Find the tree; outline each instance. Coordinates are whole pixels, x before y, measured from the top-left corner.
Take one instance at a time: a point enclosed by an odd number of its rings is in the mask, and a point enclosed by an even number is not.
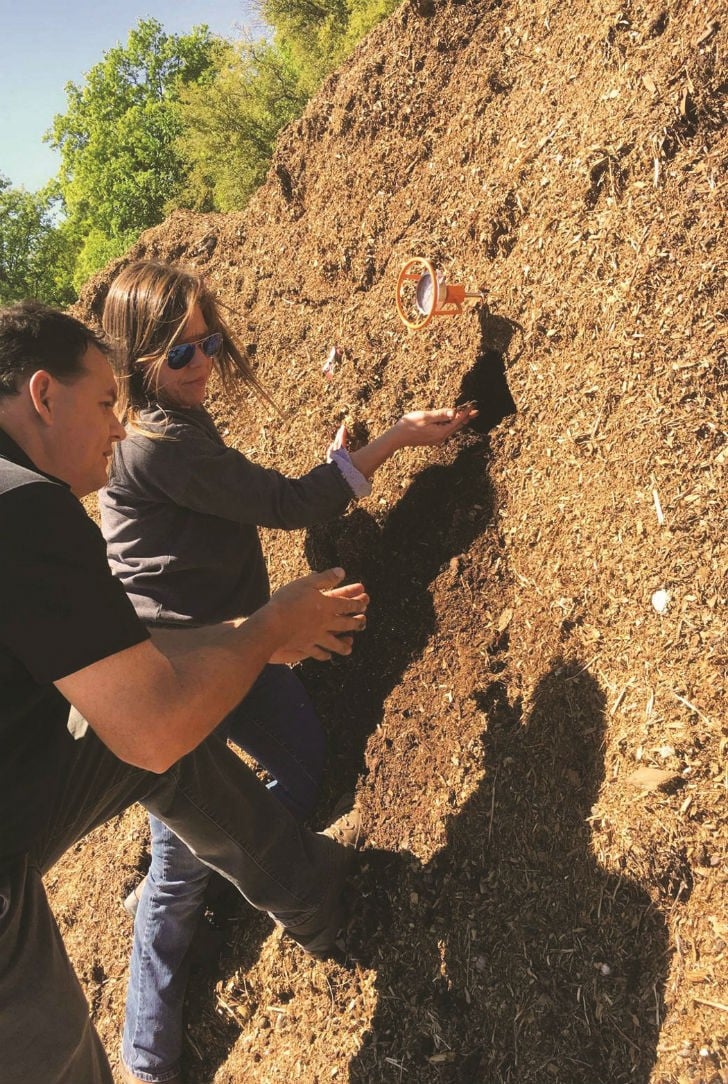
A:
[[[307,98],[287,50],[260,41],[255,43],[218,44],[217,78],[210,85],[190,84],[181,94],[183,129],[175,144],[178,154],[192,164],[189,175],[180,200],[202,210],[216,209],[228,212],[243,207],[252,193],[264,179],[279,130],[302,111]]]
[[[344,50],[347,55],[362,38],[379,22],[390,15],[399,4],[401,0],[353,0],[350,4],[351,9],[344,41]]]
[[[185,85],[206,80],[212,73],[214,40],[205,26],[196,27],[187,36],[167,35],[157,20],[141,20],[131,32],[126,45],[113,47],[88,74],[83,87],[70,82],[66,88],[68,108],[65,114],[57,115],[46,139],[62,153],[58,184],[66,214],[76,232],[89,239],[85,255],[101,259],[108,253],[123,251],[142,230],[161,221],[167,204],[176,197],[184,185],[189,164],[175,150],[175,142],[180,133],[179,94]],[[93,258],[83,261],[83,276],[93,269]]]
[[[274,30],[274,44],[287,49],[298,71],[301,85],[309,94],[313,93],[325,76],[343,61],[363,36],[378,22],[392,12],[401,0],[258,0],[261,14]]]
[[[0,283],[1,290],[33,292],[47,300],[69,300],[92,273],[128,249],[141,231],[160,222],[172,207],[226,210],[240,209],[265,177],[279,130],[301,112],[310,94],[368,30],[395,7],[398,0],[256,0],[272,29],[272,39],[234,44],[212,36],[204,25],[184,36],[168,35],[157,20],[141,20],[125,42],[106,52],[81,85],[67,84],[67,112],[57,115],[45,139],[61,152],[61,167],[52,194],[14,194],[2,204],[6,219]],[[15,251],[29,254],[25,265]],[[4,182],[0,194],[6,194],[10,182]]]
[[[264,18],[274,30],[274,43],[287,49],[298,72],[301,84],[310,96],[328,72],[334,68],[343,57],[342,45],[348,23],[349,7],[346,0],[260,0],[260,9]]]
[[[186,184],[171,205],[189,205],[198,209],[230,211],[242,208],[258,185],[264,180],[280,129],[301,113],[307,100],[327,73],[350,51],[367,31],[393,10],[399,0],[260,0],[259,9],[273,30],[273,40],[216,44],[215,79],[203,84],[189,84],[180,92],[182,131],[175,144],[179,154],[191,164]]]
[[[32,296],[49,304],[63,305],[73,300],[73,293],[68,276],[63,274],[72,246],[71,238],[56,221],[52,196],[48,193],[31,193],[22,188],[14,188],[6,177],[0,176],[0,303],[5,304]]]

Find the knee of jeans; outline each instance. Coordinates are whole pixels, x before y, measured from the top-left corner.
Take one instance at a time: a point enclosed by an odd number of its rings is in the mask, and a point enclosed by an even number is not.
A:
[[[187,845],[173,832],[159,821],[152,835],[152,857],[148,876],[152,884],[172,893],[179,891],[186,895],[196,892],[203,895],[210,876],[210,869],[194,855]]]
[[[211,870],[202,863],[197,863],[193,866],[184,862],[178,865],[173,862],[168,862],[161,866],[152,862],[147,877],[151,888],[168,896],[203,897],[211,875]]]

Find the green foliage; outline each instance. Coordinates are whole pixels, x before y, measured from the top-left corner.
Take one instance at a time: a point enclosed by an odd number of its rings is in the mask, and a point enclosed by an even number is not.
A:
[[[274,44],[288,49],[299,74],[300,85],[311,95],[326,75],[341,63],[366,33],[378,22],[392,12],[401,0],[260,0],[260,8],[264,18],[274,28]]]
[[[84,253],[76,278],[102,266],[107,251],[120,251],[142,230],[163,220],[165,205],[176,197],[186,181],[187,163],[176,154],[174,144],[181,131],[179,95],[186,84],[203,81],[210,74],[214,42],[206,27],[197,27],[187,36],[167,35],[156,20],[141,20],[130,34],[126,45],[112,48],[88,74],[82,88],[70,82],[66,88],[68,108],[65,114],[56,116],[47,140],[62,153],[58,186],[73,232],[85,238],[80,250]]]
[[[365,35],[378,23],[390,15],[399,4],[401,0],[357,0],[350,4],[351,9],[348,24],[344,38],[344,51],[347,55]]]
[[[0,175],[0,303],[5,304],[32,296],[51,304],[63,305],[73,300],[73,291],[68,277],[63,270],[70,254],[69,237],[55,221],[52,197],[41,193],[31,193],[22,188],[13,188],[8,180]]]
[[[137,234],[135,230],[109,238],[100,229],[92,228],[86,235],[76,255],[72,275],[73,288],[78,292],[84,284],[95,272],[123,254],[135,242]]]
[[[277,46],[288,49],[299,75],[300,84],[310,96],[328,72],[335,68],[344,55],[344,41],[349,19],[349,6],[345,0],[261,0],[261,11],[264,18],[274,30],[274,41]]]
[[[265,177],[279,131],[302,112],[306,102],[325,76],[342,61],[364,34],[394,9],[399,0],[261,0],[260,11],[274,31],[273,41],[219,43],[215,52],[218,73],[207,85],[189,84],[180,95],[182,130],[175,144],[178,154],[189,162],[189,174],[181,193],[171,198],[169,206],[187,205],[197,209],[229,211],[242,208]]]
[[[51,303],[67,304],[90,275],[129,248],[141,231],[162,221],[171,208],[182,206],[227,211],[241,208],[265,177],[279,130],[302,112],[305,103],[329,71],[338,65],[371,27],[393,10],[399,0],[259,0],[259,10],[272,29],[271,39],[233,44],[211,36],[206,26],[195,27],[188,36],[168,35],[155,19],[140,20],[124,44],[107,51],[81,85],[67,84],[67,112],[56,116],[46,139],[62,154],[59,175],[43,192],[33,194],[14,188],[0,175],[0,302],[33,295]]]
[[[221,44],[217,48],[218,74],[210,86],[190,85],[181,95],[184,128],[176,143],[177,152],[191,164],[187,184],[182,194],[182,202],[202,210],[216,209],[226,211],[241,208],[265,177],[277,136],[281,128],[301,112],[307,98],[300,88],[296,70],[286,50],[262,41],[257,43]]]

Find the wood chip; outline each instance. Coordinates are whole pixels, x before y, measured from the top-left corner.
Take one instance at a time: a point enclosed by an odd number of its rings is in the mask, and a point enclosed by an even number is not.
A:
[[[497,623],[497,628],[499,632],[503,632],[509,625],[513,617],[513,610],[510,608],[506,608],[501,614]]]
[[[676,773],[657,768],[644,766],[637,769],[625,778],[627,782],[636,787],[649,791],[654,791],[672,782],[679,781],[681,777]]]

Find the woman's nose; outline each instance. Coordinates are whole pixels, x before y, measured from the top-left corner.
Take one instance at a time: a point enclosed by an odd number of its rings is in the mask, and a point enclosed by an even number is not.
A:
[[[197,367],[201,364],[205,365],[210,360],[204,352],[200,343],[195,343],[195,351],[192,359],[190,363],[190,367]]]

